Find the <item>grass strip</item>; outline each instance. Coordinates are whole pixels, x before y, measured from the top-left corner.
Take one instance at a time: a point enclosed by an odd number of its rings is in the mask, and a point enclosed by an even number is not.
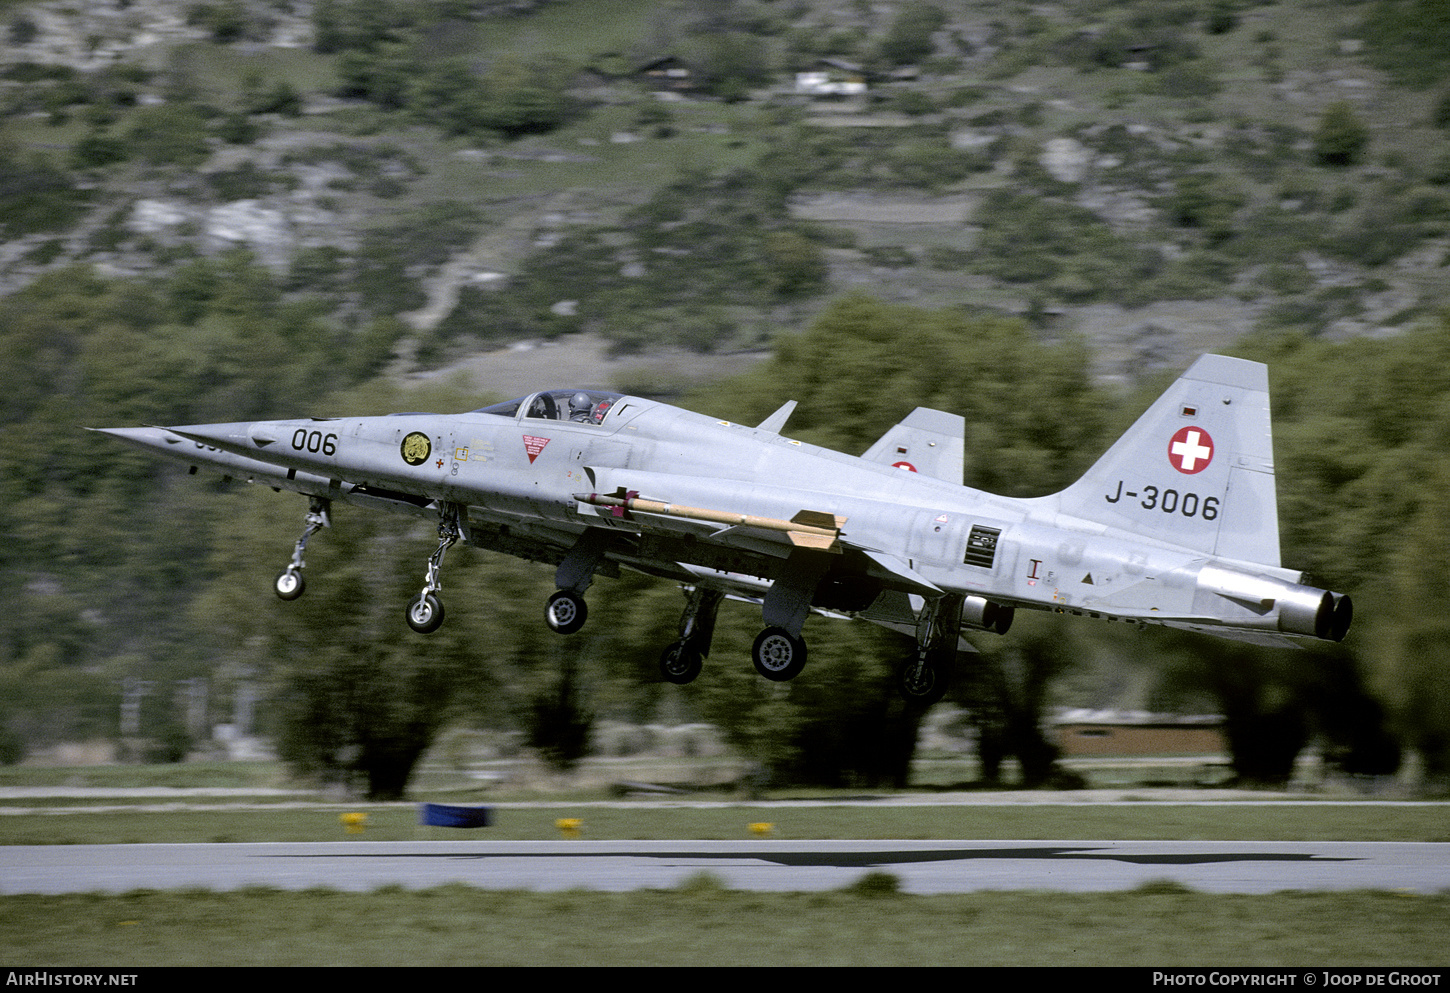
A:
[[[415,891],[392,887],[361,895],[327,890],[139,891],[119,895],[15,896],[0,898],[0,944],[10,965],[201,966],[757,965],[1432,966],[1450,961],[1443,939],[1450,930],[1450,897],[1377,892],[1208,895],[1165,882],[1107,894],[1006,893],[918,896],[898,893],[891,875],[874,872],[847,889],[817,893],[750,893],[727,889],[706,873],[674,889],[628,893],[484,891],[458,885]]]
[[[45,813],[43,808],[0,816],[0,845],[296,841],[457,839],[492,840],[535,840],[561,837],[556,822],[563,818],[580,819],[582,836],[592,840],[745,839],[755,837],[751,824],[772,824],[769,836],[778,839],[1068,840],[1073,839],[1327,841],[1450,841],[1450,822],[1443,804],[1396,806],[1369,804],[1160,805],[1154,804],[1108,806],[1076,804],[853,806],[840,805],[782,806],[596,806],[580,805],[496,807],[493,826],[471,831],[419,827],[414,804],[315,805],[266,809],[200,809],[170,804],[81,812]],[[340,815],[352,811],[368,815],[362,834],[347,834]]]

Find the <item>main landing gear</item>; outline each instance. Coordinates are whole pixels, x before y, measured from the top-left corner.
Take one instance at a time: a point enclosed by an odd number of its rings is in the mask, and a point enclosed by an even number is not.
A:
[[[784,627],[772,626],[762,631],[756,638],[752,648],[752,660],[757,673],[768,680],[779,682],[791,681],[804,669],[807,658],[807,647],[800,635],[793,635]]]
[[[544,617],[550,629],[560,634],[572,634],[581,629],[587,617],[587,606],[582,595],[592,583],[595,570],[605,563],[608,536],[586,532],[563,559],[556,573],[556,585],[560,588],[548,599]],[[449,549],[462,538],[467,541],[465,511],[463,505],[445,504],[438,529],[439,544],[428,560],[424,588],[408,605],[405,615],[406,622],[414,631],[425,634],[435,631],[444,623],[444,609],[440,597],[442,563]]]
[[[944,696],[951,682],[957,649],[963,597],[959,595],[947,595],[924,603],[918,619],[917,634],[918,647],[914,658],[908,658],[896,671],[897,692],[907,701],[925,707],[939,702]]]
[[[666,681],[681,685],[690,683],[700,674],[704,660],[709,654],[719,605],[724,595],[718,591],[695,587],[687,592],[687,603],[679,624],[681,638],[667,647],[659,658],[660,673]]]
[[[689,684],[699,676],[703,666],[703,660],[709,656],[719,606],[725,595],[719,591],[695,586],[687,591],[687,602],[679,624],[680,638],[665,648],[659,659],[660,674],[665,681],[679,685]],[[758,674],[771,681],[784,682],[792,679],[803,670],[807,655],[806,645],[801,637],[778,625],[770,625],[757,637],[752,650],[752,660]]]
[[[762,601],[762,617],[767,627],[756,637],[752,650],[752,661],[757,673],[768,680],[779,682],[791,681],[804,669],[807,658],[807,647],[800,634],[804,622],[810,613],[813,598],[826,571],[827,563],[823,556],[797,553],[791,555],[781,573],[772,584]]]
[[[574,591],[561,589],[552,594],[546,603],[545,614],[546,624],[556,633],[565,635],[574,633],[582,628],[587,618],[587,605],[582,596]]]
[[[605,564],[605,558],[609,545],[609,536],[591,530],[582,534],[557,567],[555,578],[556,592],[549,597],[545,610],[545,621],[549,628],[558,634],[565,635],[576,633],[584,626],[588,612],[583,595],[592,584],[595,571]]]
[[[291,563],[275,578],[274,591],[279,598],[288,602],[298,598],[306,591],[302,571],[305,565],[304,554],[308,541],[318,530],[330,526],[330,500],[313,496],[310,500],[309,509],[305,517],[305,530],[295,545]]]
[[[964,599],[961,595],[949,595],[924,602],[917,621],[917,652],[901,664],[896,673],[897,690],[910,703],[924,707],[941,701],[950,685],[954,672]],[[752,648],[752,661],[757,674],[772,682],[788,682],[803,672],[808,656],[807,645],[799,633],[802,617],[800,597],[788,587],[778,598],[767,596],[764,610],[767,627],[757,636]],[[668,682],[685,685],[696,679],[710,650],[717,610],[724,594],[696,586],[687,592],[687,604],[680,622],[681,637],[664,649],[659,661],[660,674]]]

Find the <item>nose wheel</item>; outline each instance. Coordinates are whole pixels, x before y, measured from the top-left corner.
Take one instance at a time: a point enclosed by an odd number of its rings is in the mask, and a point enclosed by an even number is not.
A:
[[[279,598],[285,601],[290,601],[299,598],[305,592],[305,584],[304,579],[300,571],[295,571],[289,567],[277,576],[274,585],[274,591]]]
[[[416,632],[425,634],[434,632],[443,624],[444,610],[441,602],[434,594],[425,592],[414,598],[407,607],[406,622]]]

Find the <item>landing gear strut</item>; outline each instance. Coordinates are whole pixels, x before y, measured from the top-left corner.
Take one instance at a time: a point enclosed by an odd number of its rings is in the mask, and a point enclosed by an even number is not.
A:
[[[555,579],[556,591],[547,601],[545,612],[546,623],[551,630],[562,635],[573,634],[582,628],[587,618],[587,605],[582,595],[592,585],[594,573],[604,564],[610,538],[594,531],[586,531],[569,551],[556,569]]]
[[[668,646],[661,655],[659,663],[661,674],[666,681],[681,685],[690,683],[700,674],[704,660],[709,654],[718,608],[723,598],[722,592],[696,587],[687,593],[687,603],[681,618],[679,627],[681,638]]]
[[[812,601],[828,566],[827,558],[819,554],[797,550],[792,553],[780,575],[775,579],[762,601],[762,616],[767,627],[756,637],[752,650],[752,660],[757,673],[768,680],[782,682],[792,680],[804,669],[807,658],[807,646],[800,634],[804,622],[810,613]]]
[[[296,543],[291,562],[276,578],[273,590],[279,598],[289,601],[299,598],[306,589],[302,573],[304,566],[304,551],[309,540],[318,530],[330,526],[330,501],[324,498],[312,497],[305,518],[306,528]]]
[[[905,661],[897,670],[896,681],[899,693],[907,701],[924,707],[937,703],[944,697],[952,678],[958,640],[963,597],[958,595],[947,595],[925,603],[918,621],[916,656]]]
[[[408,624],[415,632],[427,634],[435,631],[442,625],[444,617],[443,605],[437,595],[441,588],[441,567],[447,552],[462,536],[459,507],[455,504],[445,504],[438,529],[439,545],[428,559],[424,588],[408,605],[405,616]]]

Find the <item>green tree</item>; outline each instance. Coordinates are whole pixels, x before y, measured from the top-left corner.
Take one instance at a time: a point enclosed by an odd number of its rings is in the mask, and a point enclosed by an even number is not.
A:
[[[862,452],[916,404],[960,413],[967,419],[967,483],[993,492],[1021,496],[1051,492],[1071,482],[1088,466],[1102,422],[1102,404],[1088,376],[1088,352],[1078,340],[1050,346],[1037,342],[1023,322],[991,316],[973,316],[957,309],[933,310],[887,304],[862,294],[835,300],[804,333],[781,337],[772,360],[733,385],[711,409],[744,423],[757,422],[790,397],[801,402],[789,425],[794,436],[853,453]]]
[[[690,60],[704,82],[708,92],[731,101],[743,99],[749,89],[767,84],[771,77],[771,65],[768,51],[763,39],[755,35],[721,30],[698,37],[691,46]]]
[[[932,53],[933,49],[932,35],[946,23],[946,14],[934,4],[916,0],[902,7],[881,42],[879,48],[880,57],[890,65],[902,66],[919,61]]]
[[[62,734],[114,733],[116,681],[128,676],[166,683],[204,673],[211,659],[198,648],[185,606],[211,576],[204,563],[213,537],[215,505],[227,484],[189,480],[181,466],[160,465],[84,427],[208,421],[295,413],[297,399],[337,381],[341,364],[328,361],[332,335],[308,312],[281,300],[269,273],[243,252],[185,266],[173,280],[134,281],[106,278],[80,267],[48,274],[0,302],[0,346],[6,353],[0,408],[0,498],[7,508],[7,543],[0,553],[8,611],[0,622],[0,663],[25,690],[27,739],[47,742]]]
[[[541,58],[526,62],[511,58],[499,58],[483,75],[484,112],[483,125],[510,137],[553,130],[565,121],[572,108],[563,87],[570,72],[558,59]]]
[[[1371,135],[1367,126],[1361,121],[1347,101],[1338,101],[1329,105],[1323,112],[1313,136],[1313,147],[1315,158],[1320,164],[1337,167],[1349,166],[1359,161],[1370,141]]]
[[[826,282],[828,269],[823,252],[817,243],[793,231],[778,231],[766,235],[763,246],[764,264],[773,292],[784,297],[800,296],[818,292]]]
[[[1450,593],[1446,570],[1450,565],[1450,500],[1445,493],[1450,477],[1446,467],[1443,443],[1424,453],[1430,459],[1420,504],[1403,532],[1414,539],[1403,541],[1395,551],[1391,562],[1389,601],[1394,605],[1393,620],[1376,631],[1381,665],[1374,678],[1408,744],[1421,755],[1425,775],[1440,791],[1450,787],[1450,622],[1443,611]],[[1442,429],[1450,425],[1450,399],[1442,396],[1434,422]]]
[[[155,165],[170,165],[193,167],[202,163],[211,152],[206,142],[209,131],[207,119],[197,106],[186,104],[167,104],[159,106],[138,108],[131,116],[126,138],[133,155]]]
[[[192,5],[187,12],[187,23],[204,27],[211,32],[213,41],[224,44],[242,40],[250,26],[250,18],[241,0],[221,0],[221,2],[205,2]]]
[[[905,788],[923,712],[905,703],[894,689],[893,671],[913,650],[911,640],[871,625],[824,620],[809,620],[805,634],[811,646],[810,664],[788,685],[767,683],[741,662],[759,628],[759,611],[721,608],[712,655],[698,681],[677,691],[708,721],[720,728],[735,750],[755,764],[764,785],[807,785]]]
[[[1443,0],[1385,0],[1368,6],[1360,31],[1367,44],[1371,62],[1405,84],[1418,87],[1429,86],[1443,81],[1450,47],[1450,4]]]
[[[1205,16],[1204,25],[1205,32],[1211,35],[1222,35],[1233,31],[1239,24],[1238,4],[1233,0],[1216,0],[1209,8]]]
[[[995,191],[986,198],[978,218],[983,226],[975,257],[975,271],[1010,282],[1043,284],[1057,296],[1082,301],[1129,297],[1158,270],[1158,254],[1123,239],[1091,212],[1072,204],[1006,191]]]
[[[365,99],[387,110],[398,110],[408,105],[411,81],[417,74],[418,68],[408,48],[400,44],[383,44],[375,49],[345,51],[338,60],[337,68],[340,84],[336,94],[345,97]]]
[[[1269,362],[1272,375],[1283,560],[1305,569],[1316,584],[1352,592],[1358,603],[1356,626],[1343,648],[1353,656],[1353,683],[1363,686],[1383,710],[1383,724],[1418,754],[1428,775],[1442,780],[1450,763],[1443,743],[1450,740],[1450,714],[1441,702],[1445,697],[1446,648],[1437,624],[1444,592],[1439,582],[1443,524],[1443,472],[1450,391],[1450,315],[1442,314],[1395,339],[1325,342],[1289,335],[1253,342],[1249,354]],[[1334,712],[1365,722],[1367,711],[1342,706]],[[1331,738],[1348,740],[1341,727]]]
[[[1064,775],[1057,765],[1061,749],[1047,738],[1044,727],[1052,683],[1080,661],[1082,646],[1069,631],[1063,631],[1064,618],[1023,617],[1004,640],[982,636],[982,654],[959,659],[960,676],[955,697],[969,709],[968,723],[975,728],[983,781],[1000,782],[1003,761],[1010,756],[1018,760],[1024,786],[1035,788],[1063,781]]]
[[[1234,232],[1233,223],[1236,212],[1243,206],[1245,199],[1235,188],[1210,174],[1194,173],[1178,178],[1169,206],[1172,218],[1177,224],[1202,230],[1210,244],[1217,244],[1229,238]]]
[[[0,144],[0,232],[7,240],[37,232],[61,230],[75,223],[86,210],[92,193],[76,186],[66,174],[52,166],[41,155],[21,156],[16,148]]]

